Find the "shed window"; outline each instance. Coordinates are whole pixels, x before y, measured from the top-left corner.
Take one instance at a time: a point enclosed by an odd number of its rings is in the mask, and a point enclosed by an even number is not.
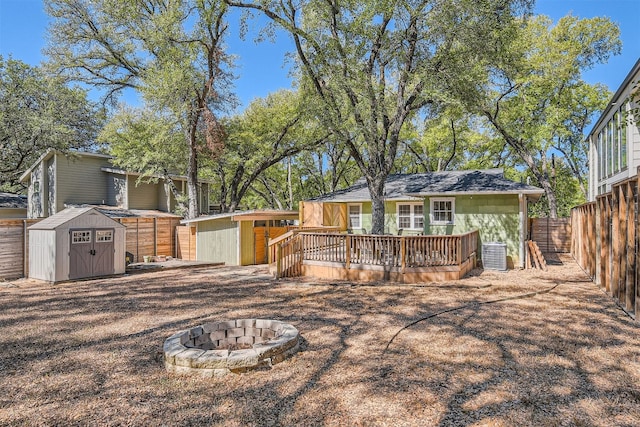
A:
[[[113,231],[111,230],[97,230],[96,233],[96,242],[112,242],[113,240]]]
[[[81,231],[72,231],[72,243],[76,244],[83,243],[89,243],[92,241],[91,238],[91,231],[89,230],[85,230]]]
[[[431,206],[431,223],[437,225],[449,225],[454,224],[455,198],[433,198],[430,200]]]

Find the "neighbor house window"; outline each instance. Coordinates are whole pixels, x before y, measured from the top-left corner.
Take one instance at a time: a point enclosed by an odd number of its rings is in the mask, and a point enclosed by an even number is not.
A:
[[[430,198],[430,210],[431,214],[430,223],[436,225],[445,225],[454,224],[455,198]]]
[[[627,162],[627,119],[626,115],[627,103],[624,103],[620,110],[620,157],[621,155],[620,163],[621,169],[626,169],[628,165]]]
[[[348,228],[353,229],[362,228],[362,208],[361,204],[348,204]]]
[[[406,204],[397,204],[397,225],[398,229],[418,229],[422,230],[424,227],[423,203],[408,203]]]

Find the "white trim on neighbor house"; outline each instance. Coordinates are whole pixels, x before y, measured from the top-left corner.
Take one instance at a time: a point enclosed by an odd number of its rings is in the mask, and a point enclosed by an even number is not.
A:
[[[347,203],[347,211],[348,229],[363,229],[362,207],[362,203]],[[358,213],[357,214],[357,224],[352,223],[352,216],[351,209],[352,207],[357,208]],[[354,212],[353,218],[356,218],[356,214]]]
[[[429,199],[430,207],[430,225],[455,225],[455,197],[433,197]],[[446,203],[451,203],[450,209],[439,209],[443,207],[441,204],[436,211],[434,204],[444,202],[446,207]],[[447,213],[451,214],[450,215],[450,219],[441,219],[443,214],[448,217]],[[437,210],[438,214],[437,219],[435,214]]]
[[[398,230],[402,229],[409,230],[424,230],[424,202],[398,202],[396,205],[396,225]],[[405,206],[409,206],[409,211],[401,213],[401,207]],[[408,219],[408,224],[400,222],[404,219],[404,220]],[[419,212],[415,213],[417,209]]]

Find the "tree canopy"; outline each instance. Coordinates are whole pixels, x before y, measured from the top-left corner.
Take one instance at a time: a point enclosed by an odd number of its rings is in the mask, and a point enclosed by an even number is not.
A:
[[[100,107],[88,101],[85,91],[76,87],[70,87],[64,79],[46,73],[42,68],[31,66],[21,61],[0,56],[0,191],[20,192],[24,190],[19,181],[19,176],[48,149],[52,148],[62,151],[97,148],[95,138],[103,118]]]
[[[314,96],[314,102],[321,106],[320,120],[339,139],[349,147],[350,154],[366,180],[372,200],[372,233],[382,234],[384,227],[384,183],[395,162],[404,123],[425,107],[443,102],[449,95],[442,89],[448,86],[461,86],[478,78],[469,72],[477,69],[468,65],[495,54],[496,46],[504,37],[500,32],[531,3],[527,1],[489,0],[480,3],[462,0],[406,2],[388,2],[354,1],[339,4],[312,0],[285,2],[270,0],[248,2],[225,0],[232,5],[262,12],[276,25],[289,32],[294,42],[300,71],[301,88]]]
[[[148,105],[163,115],[171,115],[179,125],[189,154],[186,170],[189,201],[188,217],[198,216],[197,196],[198,156],[204,144],[213,149],[220,145],[224,133],[215,113],[233,105],[234,99],[229,90],[231,86],[230,59],[224,52],[223,41],[227,26],[225,22],[226,4],[215,0],[138,0],[132,1],[84,0],[46,0],[47,10],[53,19],[50,31],[51,41],[47,52],[58,68],[74,79],[105,90],[104,101],[113,101],[121,91],[128,88],[138,91]]]
[[[583,180],[587,149],[583,132],[595,113],[602,110],[610,95],[602,85],[589,85],[581,79],[582,72],[589,69],[595,64],[603,62],[620,51],[619,31],[616,25],[606,18],[579,19],[572,16],[563,17],[554,26],[548,17],[536,16],[523,22],[522,28],[514,34],[510,49],[488,66],[492,71],[489,79],[479,81],[463,90],[457,90],[458,98],[463,100],[469,110],[485,118],[498,136],[508,145],[511,152],[521,160],[539,185],[544,189],[551,217],[557,217],[557,198],[552,184],[553,166],[550,155],[559,152],[566,156],[567,163],[579,181]]]

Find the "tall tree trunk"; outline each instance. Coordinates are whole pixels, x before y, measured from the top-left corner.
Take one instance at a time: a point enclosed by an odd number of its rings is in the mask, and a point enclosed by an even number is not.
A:
[[[383,180],[378,177],[373,178],[375,179],[367,180],[371,198],[372,206],[372,225],[371,234],[375,234],[379,235],[384,234],[385,211],[384,204],[384,195],[386,176]]]
[[[199,215],[198,206],[198,178],[197,155],[197,144],[195,132],[195,126],[192,128],[194,132],[187,131],[187,137],[189,145],[189,160],[187,170],[187,184],[188,206],[187,218],[190,219],[195,218]]]

